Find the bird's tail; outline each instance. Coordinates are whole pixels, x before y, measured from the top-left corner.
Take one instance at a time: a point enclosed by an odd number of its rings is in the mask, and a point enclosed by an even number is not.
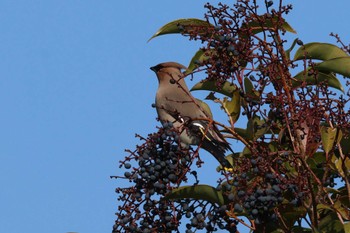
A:
[[[212,142],[205,140],[202,143],[201,148],[202,148],[212,154],[221,165],[225,168],[232,168],[232,166],[229,161],[225,158],[225,152],[228,150],[232,151],[233,150],[229,147],[228,143],[213,144]]]

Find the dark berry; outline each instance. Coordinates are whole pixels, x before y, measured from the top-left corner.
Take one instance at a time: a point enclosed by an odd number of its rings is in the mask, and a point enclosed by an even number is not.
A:
[[[233,199],[234,201],[234,194],[232,193],[231,192],[228,196],[228,200],[232,201]]]
[[[252,212],[253,215],[258,215],[258,213],[259,213],[257,209],[253,209]]]
[[[235,47],[232,45],[230,45],[227,49],[228,52],[234,52],[235,51]]]
[[[130,172],[126,172],[125,171],[124,176],[127,178],[131,177],[131,173]]]
[[[240,204],[236,203],[234,206],[234,210],[238,212],[242,212],[243,210],[243,209]]]

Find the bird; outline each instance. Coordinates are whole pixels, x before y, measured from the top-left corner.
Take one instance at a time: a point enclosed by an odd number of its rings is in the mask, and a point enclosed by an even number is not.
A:
[[[182,70],[187,68],[183,65],[176,62],[165,62],[149,68],[155,72],[158,79],[158,87],[155,99],[155,106],[158,116],[158,118],[163,126],[171,124],[179,133],[179,138],[182,145],[196,145],[212,154],[216,159],[224,168],[228,168],[232,167],[231,165],[225,157],[225,152],[229,151],[233,152],[229,144],[213,122],[210,114],[203,109],[200,102],[192,96],[184,80],[185,76]]]

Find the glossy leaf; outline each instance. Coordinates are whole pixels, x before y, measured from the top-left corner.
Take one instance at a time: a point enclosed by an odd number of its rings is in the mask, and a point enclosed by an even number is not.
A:
[[[340,200],[337,200],[334,204],[334,209],[341,215],[344,220],[350,220],[350,211],[347,207],[342,204]]]
[[[303,60],[304,58],[308,59],[327,60],[328,60],[341,57],[348,57],[349,55],[344,51],[340,48],[332,44],[313,42],[315,43],[310,43],[306,44],[298,49],[295,54],[294,56],[294,60]]]
[[[148,41],[149,41],[156,37],[163,35],[169,34],[173,34],[182,33],[183,29],[182,30],[181,26],[185,27],[189,26],[198,27],[214,27],[214,26],[206,21],[200,19],[192,18],[188,18],[186,19],[180,19],[172,21],[166,24],[159,29]]]
[[[328,154],[335,144],[336,137],[338,137],[337,142],[341,139],[342,135],[342,134],[341,130],[337,130],[337,128],[334,128],[323,126],[321,128],[321,138],[323,147],[326,154]]]
[[[194,185],[192,186],[185,186],[178,188],[174,189],[168,194],[165,197],[166,200],[170,200],[185,199],[189,198],[197,200],[204,200],[209,202],[213,204],[224,205],[225,201],[223,195],[221,191],[217,191],[214,187],[207,185]]]
[[[297,37],[293,42],[290,48],[286,50],[285,51],[287,58],[290,59],[290,54],[291,52],[294,48],[296,44],[299,39]]]
[[[346,157],[344,161],[340,158],[339,158],[334,155],[332,157],[332,164],[333,162],[332,166],[334,170],[335,169],[338,172],[341,177],[346,177],[347,175],[348,174],[344,174],[343,165],[347,168],[349,168],[350,170],[350,159]]]
[[[210,119],[213,119],[213,116],[210,108],[208,104],[199,99],[196,99],[196,100],[199,104],[200,106],[204,111]]]
[[[243,157],[251,156],[251,152],[249,148],[248,147],[244,147],[244,148],[241,154],[242,154]]]
[[[259,102],[259,97],[260,93],[254,89],[254,88],[253,84],[249,78],[245,77],[244,80],[245,93],[248,98],[244,99],[247,101],[249,98],[251,102],[252,101]]]
[[[328,73],[331,72],[340,74],[346,77],[350,77],[350,57],[339,57],[341,58],[336,58],[328,60],[327,60],[316,65],[315,68],[316,69],[322,72]]]
[[[303,71],[294,76],[294,80],[292,80],[292,86],[295,88],[301,87],[304,81],[307,85],[316,85],[321,82],[327,82],[328,86],[331,87],[335,88],[343,92],[344,92],[344,89],[342,85],[334,73],[329,73],[319,72],[316,80],[313,75],[309,76],[306,72]]]
[[[322,164],[323,164],[326,162],[326,158],[325,153],[321,152],[316,152],[314,155],[308,158],[307,157],[307,162],[310,167],[316,176],[320,179],[322,179],[325,171],[323,168]]]
[[[311,229],[298,226],[294,226],[292,229],[292,232],[295,233],[312,233],[312,230]]]
[[[215,81],[208,80],[204,80],[196,84],[192,87],[191,91],[202,90],[204,90],[216,92],[224,95],[230,97],[232,97],[234,91],[237,89],[235,85],[228,82],[225,82],[220,88],[218,87],[217,86]]]
[[[274,141],[270,141],[272,142],[268,143],[268,147],[271,153],[272,152],[278,152],[278,143]]]
[[[282,233],[286,232],[282,229],[277,229],[275,230],[274,230],[270,233]]]
[[[226,110],[225,111],[230,117],[233,123],[235,123],[238,119],[239,118],[241,105],[240,104],[240,96],[239,91],[238,89],[234,91],[231,99],[230,99],[226,97],[224,98],[222,107]]]
[[[340,202],[341,200],[342,205],[346,206],[350,206],[350,202],[348,196],[347,188],[344,186],[339,188],[338,189],[339,193],[337,193],[338,196],[337,197]]]
[[[299,218],[306,215],[306,209],[302,207],[296,207],[293,205],[289,203],[281,205],[278,208],[285,223],[288,227],[292,227]]]
[[[330,212],[324,217],[323,217],[319,223],[319,229],[317,229],[321,232],[325,232],[340,233],[345,233],[344,230],[343,224],[340,222],[335,214],[336,213]]]
[[[252,29],[253,34],[257,34],[265,30],[275,28],[276,23],[280,20],[277,16],[266,19],[263,18],[266,16],[262,15],[247,24],[246,24],[242,26],[248,28]],[[285,30],[292,33],[296,33],[296,32],[284,19],[280,19],[284,21],[281,27]],[[265,23],[266,24],[262,25],[261,21],[265,21]]]
[[[317,210],[320,211],[326,209],[332,211],[333,211],[332,207],[328,205],[322,204],[318,204],[317,206]]]
[[[188,64],[188,68],[185,73],[188,74],[192,72],[204,62],[202,61],[205,61],[211,57],[207,55],[211,54],[209,53],[214,53],[214,50],[206,51],[205,51],[201,49],[196,52],[196,53],[192,58],[189,65]]]
[[[345,233],[350,232],[350,222],[348,222],[344,224],[344,231]]]
[[[246,77],[244,78],[244,82],[245,92],[248,93],[252,93],[254,89],[253,85],[250,79]]]
[[[347,136],[343,136],[340,143],[341,145],[341,147],[343,154],[349,154],[350,152],[350,138],[349,134],[348,129],[343,128],[342,130],[344,134],[342,134]]]
[[[242,137],[245,138],[247,137],[247,134],[246,129],[239,128],[235,128],[235,132]]]
[[[248,137],[247,136],[247,132],[246,129],[238,128],[235,127],[234,130],[238,135],[244,138]],[[221,132],[229,134],[230,134],[232,133],[228,130],[223,129],[222,131],[221,129]]]
[[[268,130],[268,126],[264,126],[266,125],[264,120],[261,120],[257,117],[255,117],[248,120],[247,129],[247,138],[251,140],[255,140],[259,138],[265,134]]]

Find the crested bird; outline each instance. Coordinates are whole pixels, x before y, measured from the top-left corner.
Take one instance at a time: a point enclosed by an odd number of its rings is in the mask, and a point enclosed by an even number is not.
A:
[[[232,151],[228,143],[215,125],[213,124],[209,114],[201,107],[201,103],[192,96],[184,80],[185,76],[181,70],[187,67],[175,62],[164,62],[150,68],[150,69],[155,72],[158,79],[159,84],[155,100],[155,105],[159,119],[163,126],[171,121],[173,127],[179,132],[179,137],[181,144],[190,145],[198,145],[205,150],[212,154],[219,162],[222,166],[227,168],[232,167],[225,157],[225,152],[228,150]]]

